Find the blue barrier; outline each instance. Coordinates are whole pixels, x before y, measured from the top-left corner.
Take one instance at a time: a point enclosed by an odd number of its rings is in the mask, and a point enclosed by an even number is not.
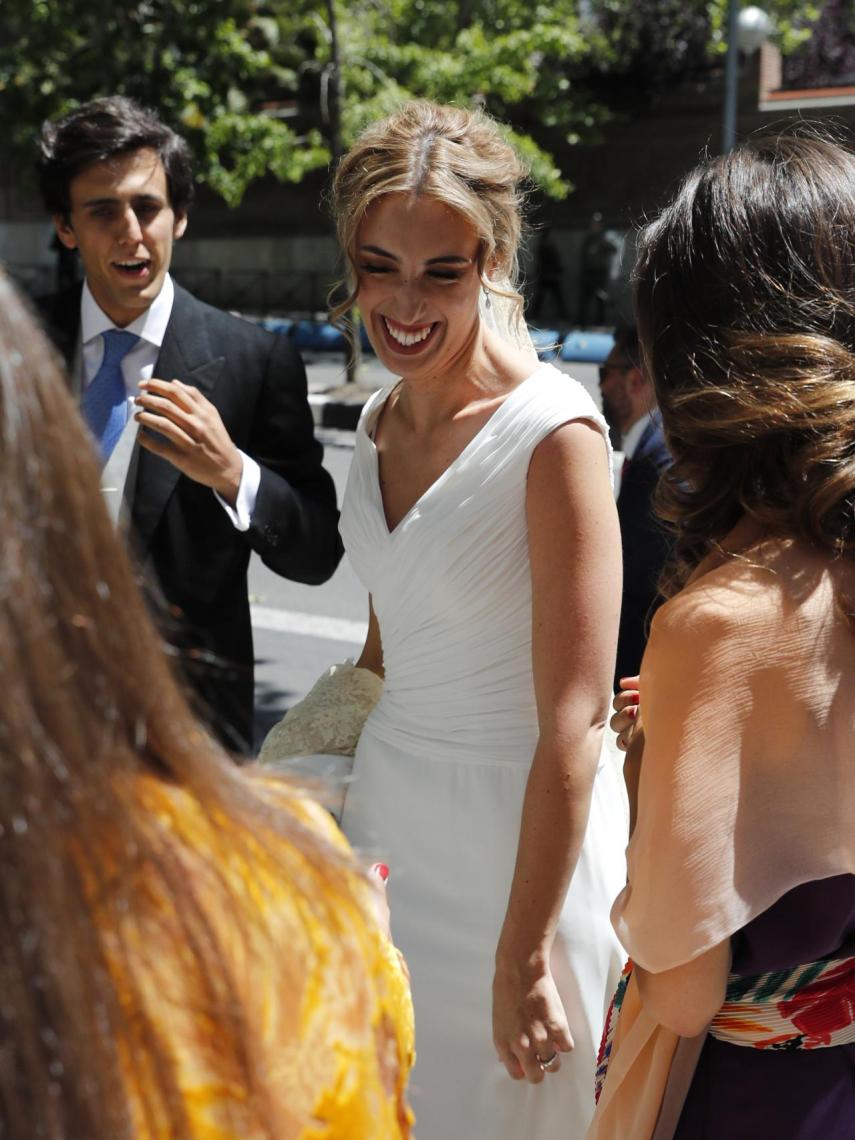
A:
[[[256,320],[259,325],[265,329],[272,332],[284,335],[288,335],[294,323],[290,318],[267,317]]]
[[[600,364],[606,359],[614,344],[614,338],[611,333],[580,330],[575,330],[567,334],[561,347],[560,354],[561,361],[582,362]]]
[[[575,330],[567,334],[563,339],[559,330],[530,327],[529,332],[538,357],[545,361],[560,360],[566,362],[602,363],[614,346],[614,339],[611,333],[581,330]],[[295,320],[277,317],[252,318],[265,329],[290,337],[298,349],[322,352],[346,352],[347,342],[342,331],[329,323],[304,319]],[[364,325],[360,325],[360,340],[364,353],[374,353]]]
[[[327,352],[344,351],[346,347],[346,342],[343,332],[327,322],[316,322],[306,319],[295,322],[289,334],[298,349],[302,349]]]
[[[302,350],[326,352],[346,351],[348,346],[343,332],[328,322],[316,321],[309,319],[294,320],[280,317],[250,317],[249,319],[269,331],[290,337],[297,348]],[[363,352],[373,354],[374,350],[368,338],[365,326],[360,325],[360,339]]]

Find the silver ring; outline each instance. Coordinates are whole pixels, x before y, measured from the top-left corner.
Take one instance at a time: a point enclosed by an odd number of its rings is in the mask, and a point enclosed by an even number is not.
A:
[[[554,1065],[559,1058],[559,1054],[556,1050],[549,1058],[543,1059],[536,1055],[536,1058],[542,1071],[547,1072],[553,1071]]]

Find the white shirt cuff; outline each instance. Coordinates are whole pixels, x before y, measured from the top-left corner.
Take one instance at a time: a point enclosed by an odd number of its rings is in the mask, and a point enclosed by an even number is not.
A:
[[[249,529],[252,513],[254,509],[260,483],[261,470],[259,464],[249,456],[239,450],[242,462],[242,473],[234,508],[217,492],[213,492],[237,530],[244,532]]]

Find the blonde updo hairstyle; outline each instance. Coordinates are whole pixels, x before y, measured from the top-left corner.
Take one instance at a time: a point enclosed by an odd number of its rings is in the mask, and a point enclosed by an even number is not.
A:
[[[401,106],[394,114],[364,130],[339,165],[332,186],[331,202],[340,246],[350,266],[354,283],[358,279],[356,251],[357,230],[370,207],[386,195],[400,193],[432,197],[460,214],[471,224],[479,236],[478,269],[484,289],[512,304],[512,323],[522,324],[522,298],[518,291],[518,251],[522,228],[522,184],[528,173],[511,145],[504,139],[497,124],[484,112],[414,100]],[[337,322],[358,298],[356,284],[345,299],[331,308],[330,319]]]

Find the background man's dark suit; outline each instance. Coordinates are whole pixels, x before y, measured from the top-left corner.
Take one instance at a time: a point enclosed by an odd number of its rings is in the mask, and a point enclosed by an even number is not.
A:
[[[232,748],[252,745],[254,665],[247,582],[249,554],[254,549],[272,570],[290,579],[315,584],[330,578],[341,556],[334,482],[321,465],[322,447],[314,438],[303,363],[289,341],[202,303],[176,285],[173,309],[153,375],[164,380],[178,379],[199,389],[218,410],[233,444],[260,463],[261,480],[248,532],[238,532],[211,489],[190,480],[164,459],[138,446],[136,481],[130,492],[131,541],[142,565],[152,568],[178,629],[166,631],[180,646],[188,678],[212,712],[214,727]],[[43,302],[42,311],[55,342],[71,367],[79,336],[81,286]]]
[[[657,582],[670,548],[669,538],[652,510],[651,501],[660,475],[670,462],[658,414],[654,412],[622,477],[617,503],[623,550],[624,581],[615,680],[616,689],[621,676],[637,675],[647,638],[647,626],[658,596]]]

